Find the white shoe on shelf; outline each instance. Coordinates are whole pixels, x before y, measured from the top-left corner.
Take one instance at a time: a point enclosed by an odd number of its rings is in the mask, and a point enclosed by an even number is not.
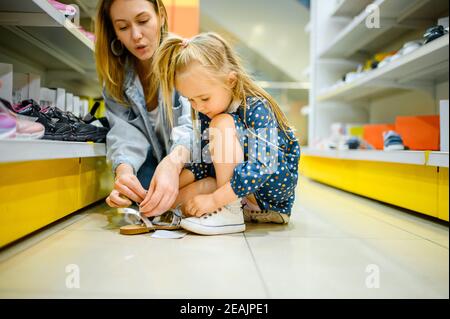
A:
[[[241,232],[245,231],[245,226],[243,213],[241,205],[241,201],[240,199],[223,207],[211,213],[206,214],[201,217],[190,217],[182,219],[180,224],[182,228],[191,232],[203,235],[217,235]]]

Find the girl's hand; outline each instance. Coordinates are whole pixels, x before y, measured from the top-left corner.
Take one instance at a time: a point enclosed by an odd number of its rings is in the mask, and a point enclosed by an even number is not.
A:
[[[219,208],[212,194],[206,195],[198,195],[188,201],[184,206],[184,213],[190,216],[200,217],[205,214],[211,213]]]

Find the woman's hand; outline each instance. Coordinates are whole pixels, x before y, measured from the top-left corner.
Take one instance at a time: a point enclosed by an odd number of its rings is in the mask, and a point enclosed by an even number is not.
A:
[[[184,206],[184,214],[191,216],[199,217],[205,214],[214,212],[216,210],[220,207],[216,201],[213,194],[209,194],[205,195],[198,195],[188,201]]]
[[[106,199],[106,203],[111,207],[116,208],[123,208],[127,207],[131,205],[133,201],[138,203],[142,202],[146,195],[146,191],[145,190],[140,183],[137,177],[134,175],[132,167],[126,164],[120,164],[116,170],[116,179],[114,184],[114,188]]]
[[[140,205],[140,212],[147,217],[158,216],[170,209],[177,198],[179,191],[179,184],[180,174],[185,163],[189,162],[190,151],[182,145],[179,145],[173,149],[171,153],[163,159],[157,167],[154,174],[147,194],[144,200]]]
[[[177,165],[170,161],[170,159],[166,157],[157,167],[150,184],[148,192],[146,196],[140,205],[140,212],[149,217],[160,215],[170,209],[178,196],[179,188],[179,175],[180,173]]]

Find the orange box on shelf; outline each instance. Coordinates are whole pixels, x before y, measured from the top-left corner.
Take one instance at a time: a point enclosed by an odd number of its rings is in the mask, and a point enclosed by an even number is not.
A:
[[[396,130],[401,136],[405,146],[412,150],[432,150],[436,151],[440,150],[440,120],[438,115],[428,115],[424,116],[400,116],[396,118]]]
[[[383,132],[391,130],[395,130],[395,125],[393,124],[367,124],[363,126],[364,130],[363,137],[366,142],[372,145],[375,149],[382,150],[383,150],[384,146],[383,137]]]

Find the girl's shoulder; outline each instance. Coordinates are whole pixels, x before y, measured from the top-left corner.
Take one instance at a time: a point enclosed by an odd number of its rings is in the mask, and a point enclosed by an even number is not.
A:
[[[261,128],[265,128],[276,125],[275,117],[269,105],[267,100],[259,97],[247,96],[245,106],[241,104],[240,113],[240,117],[246,122],[249,127],[256,129]]]

